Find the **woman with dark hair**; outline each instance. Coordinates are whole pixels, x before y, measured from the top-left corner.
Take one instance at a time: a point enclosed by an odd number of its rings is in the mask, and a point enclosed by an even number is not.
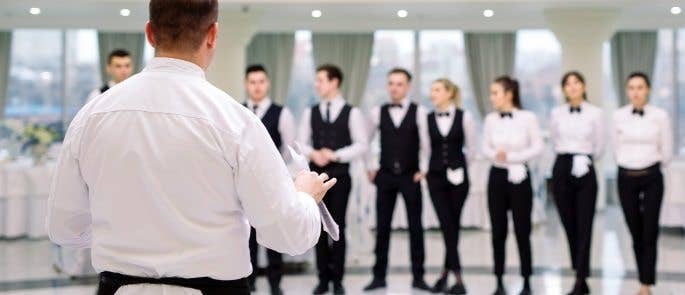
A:
[[[552,111],[550,121],[550,128],[552,140],[557,157],[552,172],[552,189],[560,217],[565,230],[569,245],[572,266],[576,273],[576,282],[573,289],[568,295],[589,294],[589,288],[586,282],[590,268],[590,251],[593,223],[598,187],[597,178],[593,164],[593,159],[597,159],[601,155],[604,145],[603,141],[602,114],[601,109],[586,102],[587,97],[584,77],[578,72],[573,71],[565,74],[562,79],[561,84],[567,102],[558,106]]]
[[[445,261],[440,277],[433,288],[433,293],[460,294],[467,294],[462,278],[460,258],[458,249],[461,213],[469,191],[469,184],[467,162],[476,151],[476,126],[471,114],[461,109],[460,89],[448,79],[438,79],[431,85],[431,100],[436,110],[429,114],[427,122],[431,145],[431,154],[429,164],[429,171],[426,177],[430,194],[439,222],[445,245]],[[455,284],[448,289],[447,284],[450,272],[454,275]]]
[[[533,193],[530,176],[526,164],[540,154],[543,149],[543,142],[537,117],[532,112],[521,109],[519,90],[519,83],[506,75],[495,80],[491,86],[490,97],[494,111],[487,116],[484,124],[483,153],[493,163],[490,171],[487,189],[492,232],[492,243],[494,258],[494,272],[497,277],[497,288],[494,294],[501,295],[506,294],[502,278],[504,274],[505,260],[505,244],[508,232],[508,212],[511,210],[520,257],[521,273],[524,280],[523,288],[520,294],[525,295],[531,294],[529,278],[532,273],[532,265],[530,235],[532,228],[531,216],[533,200]]]
[[[650,84],[648,76],[643,73],[636,72],[629,75],[626,84],[626,94],[630,103],[614,113],[613,122],[614,129],[612,133],[613,146],[618,168],[618,192],[625,219],[633,240],[633,247],[641,285],[641,289],[638,294],[643,295],[651,294],[650,287],[655,284],[656,276],[657,243],[659,231],[659,219],[664,190],[663,178],[661,167],[669,163],[673,154],[673,136],[670,120],[666,111],[648,103]]]

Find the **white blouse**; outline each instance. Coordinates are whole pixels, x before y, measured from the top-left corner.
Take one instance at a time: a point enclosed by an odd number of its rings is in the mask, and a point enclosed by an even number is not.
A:
[[[550,130],[555,152],[558,154],[571,154],[592,156],[596,159],[601,156],[604,146],[604,131],[602,121],[602,111],[600,108],[588,103],[583,102],[578,109],[573,110],[569,104],[565,104],[558,106],[552,110],[550,120]]]
[[[621,108],[614,113],[612,139],[614,152],[618,166],[628,169],[642,169],[647,168],[657,163],[667,164],[672,159],[673,153],[673,135],[670,119],[666,111],[657,107],[650,105],[646,105],[643,109],[642,115],[630,105]]]
[[[491,112],[486,118],[484,123],[483,140],[482,148],[484,156],[492,162],[494,166],[501,168],[508,168],[512,165],[525,164],[539,155],[543,150],[544,145],[537,117],[534,113],[524,110],[515,109],[511,112],[511,116],[503,116],[498,112]],[[500,162],[495,159],[498,151],[505,151],[507,156],[505,162]]]

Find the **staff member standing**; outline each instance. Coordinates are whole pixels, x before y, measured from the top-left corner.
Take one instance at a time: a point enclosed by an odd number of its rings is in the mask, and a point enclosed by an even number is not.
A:
[[[585,78],[578,72],[573,71],[565,74],[562,79],[561,84],[567,102],[553,109],[550,119],[550,129],[555,151],[557,155],[553,170],[552,180],[554,196],[560,217],[566,233],[569,245],[572,266],[576,273],[576,282],[573,289],[568,295],[588,294],[590,292],[586,280],[590,273],[590,251],[592,236],[593,223],[598,186],[593,160],[600,157],[604,146],[603,140],[604,136],[601,109],[586,102]]]
[[[410,246],[413,280],[412,287],[421,290],[430,290],[424,279],[424,235],[422,223],[422,198],[420,182],[427,171],[427,157],[430,148],[426,123],[426,109],[407,98],[412,77],[406,69],[396,68],[389,71],[387,87],[391,101],[371,111],[372,138],[379,129],[381,146],[380,165],[376,162],[368,163],[369,179],[376,184],[377,190],[376,208],[377,212],[376,241],[375,253],[376,263],[373,269],[374,276],[372,282],[363,289],[369,291],[386,287],[386,276],[392,219],[398,194],[402,192],[407,212],[410,237]]]
[[[644,295],[651,294],[650,288],[656,281],[657,244],[658,240],[660,211],[664,192],[664,182],[661,167],[669,163],[673,154],[673,135],[669,116],[666,111],[647,103],[650,91],[650,82],[648,76],[643,73],[637,72],[629,75],[626,85],[626,91],[630,104],[616,111],[613,118],[614,129],[612,133],[613,146],[617,164],[619,168],[618,177],[618,191],[625,218],[633,240],[633,247],[641,285],[639,294]]]
[[[303,143],[303,154],[309,157],[311,169],[319,173],[324,173],[338,179],[338,184],[328,192],[324,202],[330,211],[335,222],[339,225],[340,233],[340,241],[332,241],[325,234],[321,235],[316,247],[317,264],[319,275],[319,283],[314,290],[313,294],[323,294],[327,292],[332,281],[334,294],[344,294],[343,280],[346,248],[345,229],[345,220],[348,201],[352,186],[351,179],[349,172],[350,162],[364,155],[368,147],[368,140],[364,118],[358,109],[346,103],[339,91],[343,81],[343,74],[337,66],[328,64],[317,67],[315,85],[317,94],[322,98],[320,103],[304,111],[298,134],[298,141]]]
[[[270,80],[266,69],[261,65],[251,65],[246,69],[245,82],[248,98],[247,102],[244,105],[258,117],[260,118],[276,147],[280,150],[282,155],[287,155],[287,146],[292,146],[295,138],[295,122],[292,113],[286,108],[273,102],[268,96],[270,88]],[[271,294],[278,295],[283,293],[280,287],[280,283],[283,272],[283,262],[282,255],[276,251],[267,248],[268,267],[266,272],[271,290]],[[250,254],[253,271],[252,275],[248,279],[251,291],[256,291],[256,272],[258,268],[259,247],[255,229],[251,227],[250,242]]]
[[[89,102],[109,89],[129,78],[132,75],[134,66],[130,53],[123,49],[116,49],[109,53],[107,60],[106,72],[109,76],[110,80],[97,89],[93,90],[88,97],[87,102]]]
[[[476,127],[472,115],[460,108],[461,103],[460,90],[454,83],[447,79],[438,79],[431,85],[431,100],[436,110],[428,115],[428,125],[431,151],[429,171],[427,178],[428,185],[432,201],[439,220],[445,246],[445,261],[442,273],[432,289],[436,293],[459,294],[467,294],[462,278],[460,258],[458,247],[461,215],[464,204],[469,192],[468,159],[472,159],[476,151]],[[455,276],[455,284],[451,288],[447,288],[448,277],[450,272]],[[464,152],[464,147],[468,153],[468,158]]]
[[[248,245],[250,224],[257,229],[257,239],[261,244],[277,251],[294,255],[303,253],[319,239],[321,222],[317,203],[335,182],[315,173],[301,173],[294,182],[262,123],[245,108],[206,80],[204,71],[210,64],[216,48],[218,0],[151,0],[149,6],[150,21],[146,26],[147,39],[155,49],[155,56],[141,73],[117,85],[84,107],[72,122],[65,138],[48,203],[47,228],[51,241],[66,247],[84,248],[92,246],[93,265],[100,274],[98,295],[125,294],[187,294],[187,288],[199,290],[206,294],[249,294],[247,276],[252,272]]]
[[[534,113],[521,109],[518,81],[506,76],[495,79],[491,87],[490,98],[495,112],[489,113],[484,122],[483,154],[492,162],[488,183],[488,201],[492,230],[492,241],[494,257],[494,272],[497,278],[497,288],[494,295],[506,294],[502,278],[505,266],[505,245],[508,233],[508,214],[511,210],[519,252],[521,267],[521,274],[524,280],[523,288],[520,294],[525,295],[531,294],[529,278],[532,273],[532,262],[530,236],[532,227],[531,216],[533,200],[533,193],[530,176],[526,164],[538,156],[543,150],[543,142],[538,121]]]

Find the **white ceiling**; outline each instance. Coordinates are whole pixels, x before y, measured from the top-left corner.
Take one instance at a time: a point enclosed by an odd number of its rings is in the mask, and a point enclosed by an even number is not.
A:
[[[685,13],[673,16],[668,12],[672,6],[681,4],[685,6],[685,2],[677,0],[645,0],[641,1],[627,0],[502,0],[496,1],[474,0],[329,0],[221,0],[223,16],[246,11],[256,17],[261,31],[288,31],[298,29],[309,29],[321,31],[370,31],[378,29],[455,29],[487,31],[515,30],[521,28],[545,28],[544,12],[548,9],[566,9],[571,8],[616,10],[619,14],[619,29],[640,29],[685,26]],[[147,0],[0,0],[0,28],[33,28],[37,27],[94,28],[109,30],[141,30],[147,18]],[[482,15],[483,9],[494,9],[495,16],[486,20]],[[323,10],[323,17],[314,20],[310,15],[313,9]],[[29,7],[39,7],[42,11],[41,15],[35,16],[28,14]],[[406,9],[410,15],[403,19],[396,17],[397,9]],[[123,8],[131,9],[132,13],[129,17],[119,16],[119,10]]]

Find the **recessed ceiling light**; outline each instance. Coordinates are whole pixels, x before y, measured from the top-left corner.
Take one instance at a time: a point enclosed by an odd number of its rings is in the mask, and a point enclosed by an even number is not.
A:
[[[120,11],[120,15],[125,17],[130,16],[131,12],[129,9],[121,9]]]
[[[311,16],[314,18],[320,18],[322,15],[322,11],[320,10],[314,10],[311,12]]]
[[[681,7],[677,6],[675,6],[671,8],[670,11],[673,15],[678,15],[682,13],[682,11]]]
[[[39,15],[41,13],[41,9],[36,7],[32,7],[31,9],[30,7],[29,13],[33,15]]]
[[[402,10],[398,10],[397,12],[397,16],[400,18],[406,18],[408,15],[408,11],[403,9]]]
[[[483,12],[483,16],[488,18],[493,17],[495,13],[494,12],[492,9],[485,9]]]

